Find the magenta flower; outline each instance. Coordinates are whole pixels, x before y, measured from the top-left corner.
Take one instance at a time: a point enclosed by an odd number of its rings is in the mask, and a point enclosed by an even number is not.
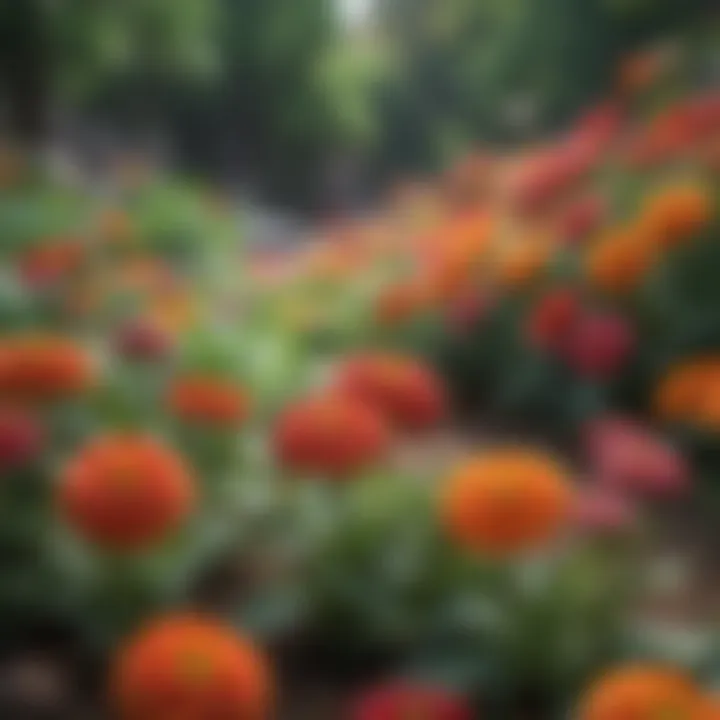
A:
[[[675,495],[685,490],[689,482],[689,469],[685,459],[678,450],[653,433],[632,420],[611,417],[590,422],[585,430],[585,447],[595,475],[610,486],[633,493],[655,496]]]

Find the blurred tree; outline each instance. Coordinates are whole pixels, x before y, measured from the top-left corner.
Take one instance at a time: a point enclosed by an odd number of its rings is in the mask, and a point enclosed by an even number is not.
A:
[[[215,9],[214,0],[31,0],[0,0],[0,88],[6,105],[10,130],[18,139],[34,144],[43,138],[48,129],[52,104],[59,96],[88,90],[110,74],[141,69],[147,76],[169,76],[207,70],[212,62],[212,32]]]

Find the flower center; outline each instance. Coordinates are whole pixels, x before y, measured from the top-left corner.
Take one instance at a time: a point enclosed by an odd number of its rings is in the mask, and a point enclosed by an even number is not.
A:
[[[193,649],[185,652],[180,656],[178,664],[181,677],[185,680],[194,685],[202,685],[206,683],[213,673],[213,663],[211,658],[206,653]]]

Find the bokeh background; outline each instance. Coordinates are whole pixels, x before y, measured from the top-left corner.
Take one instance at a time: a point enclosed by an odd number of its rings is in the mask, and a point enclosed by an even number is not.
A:
[[[0,719],[13,720],[719,720],[720,677],[720,15],[709,0],[0,0]]]

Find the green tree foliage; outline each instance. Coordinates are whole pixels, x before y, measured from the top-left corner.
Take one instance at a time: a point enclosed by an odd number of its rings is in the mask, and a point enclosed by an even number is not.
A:
[[[387,133],[381,155],[387,164],[424,168],[441,166],[450,154],[476,140],[503,143],[529,140],[563,126],[583,108],[609,92],[620,56],[665,33],[674,33],[696,21],[709,6],[706,0],[659,0],[546,0],[537,3],[524,0],[389,0],[378,4],[380,26],[395,51],[396,74],[388,89],[385,123]]]
[[[95,87],[102,81],[119,73],[140,72],[147,75],[168,77],[208,69],[212,61],[211,31],[214,25],[216,8],[213,0],[125,0],[118,2],[107,0],[22,0],[0,0],[0,82],[12,129],[20,138],[33,142],[46,132],[51,103],[61,95],[66,96]]]

